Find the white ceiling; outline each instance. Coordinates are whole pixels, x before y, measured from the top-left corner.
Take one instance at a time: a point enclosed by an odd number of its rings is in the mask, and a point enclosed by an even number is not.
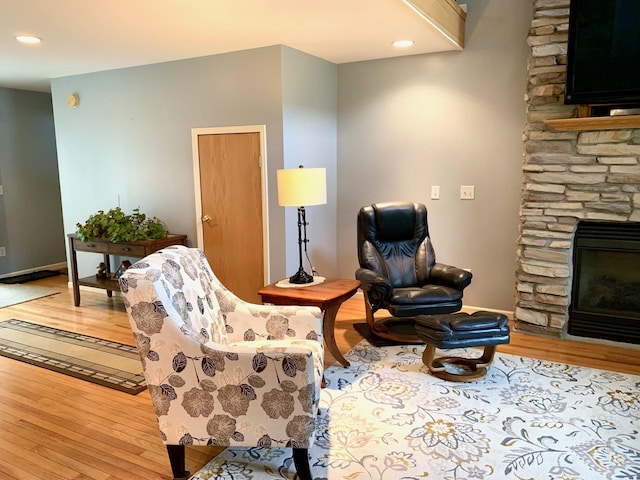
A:
[[[50,91],[49,79],[59,77],[209,55],[272,45],[283,44],[337,64],[374,59],[451,50],[454,46],[401,0],[0,0],[0,87],[42,91]],[[40,45],[21,45],[14,39],[16,34],[31,34],[44,38]],[[391,41],[410,38],[416,42],[414,47],[400,50],[393,47]]]

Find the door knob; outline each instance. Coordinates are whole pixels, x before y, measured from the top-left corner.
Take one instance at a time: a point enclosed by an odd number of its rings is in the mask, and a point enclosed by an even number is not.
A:
[[[207,223],[211,221],[212,219],[209,215],[205,215],[200,219],[204,222],[208,222]]]

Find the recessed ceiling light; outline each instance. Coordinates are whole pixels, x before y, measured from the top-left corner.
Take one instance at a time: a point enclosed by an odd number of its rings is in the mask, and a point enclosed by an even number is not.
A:
[[[393,42],[393,46],[397,48],[407,48],[413,46],[415,42],[411,40],[398,40]]]
[[[42,38],[36,36],[28,35],[16,35],[16,40],[22,43],[31,44],[37,44],[42,42]]]

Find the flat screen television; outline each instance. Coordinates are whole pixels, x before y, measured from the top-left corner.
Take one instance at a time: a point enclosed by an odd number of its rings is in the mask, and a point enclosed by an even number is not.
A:
[[[578,104],[632,106],[640,106],[640,0],[571,0],[568,40],[565,104]]]

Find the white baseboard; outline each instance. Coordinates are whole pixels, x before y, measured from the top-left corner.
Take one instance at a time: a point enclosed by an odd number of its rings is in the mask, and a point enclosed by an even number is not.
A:
[[[0,279],[7,278],[15,276],[28,274],[44,270],[63,271],[67,271],[67,262],[62,262],[60,263],[50,264],[23,270],[0,275]]]
[[[79,287],[80,291],[83,291],[97,293],[105,293],[106,295],[106,290],[104,289],[89,286],[81,285]],[[122,295],[120,291],[112,291],[113,296],[120,296]],[[67,285],[69,289],[73,289],[73,284],[70,280]]]

